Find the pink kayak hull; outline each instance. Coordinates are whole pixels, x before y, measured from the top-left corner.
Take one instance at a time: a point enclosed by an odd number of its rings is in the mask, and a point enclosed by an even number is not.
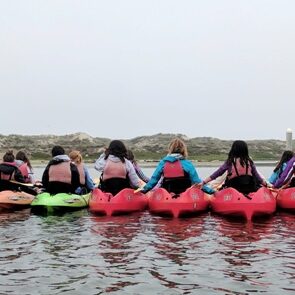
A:
[[[271,191],[268,188],[262,187],[256,192],[250,193],[248,198],[243,195],[243,194],[232,188],[227,188],[215,193],[213,198],[210,200],[212,211],[218,213],[218,214],[236,216],[242,217],[249,221],[255,216],[269,215],[274,213],[276,209],[276,200]]]
[[[181,194],[176,198],[166,190],[163,188],[159,188],[154,191],[149,193],[149,200],[148,205],[150,213],[161,215],[167,215],[172,216],[177,218],[178,217],[186,215],[196,214],[202,211],[206,211],[208,209],[209,203],[207,196],[202,190],[195,188],[190,188]]]
[[[30,194],[24,192],[12,191],[10,190],[0,191],[0,208],[3,209],[10,209],[8,210],[14,209],[18,209],[25,208],[29,207],[32,202],[34,198],[34,196]]]
[[[99,189],[94,189],[91,196],[89,203],[89,208],[90,212],[97,214],[110,216],[122,214],[126,214],[138,211],[144,210],[147,206],[148,201],[146,196],[142,193],[138,192],[139,193],[134,193],[134,189],[129,188],[124,189],[114,196],[112,194],[103,192]]]
[[[295,211],[295,187],[293,187],[291,188],[283,189],[278,192],[277,199],[277,206],[281,208],[293,211]]]

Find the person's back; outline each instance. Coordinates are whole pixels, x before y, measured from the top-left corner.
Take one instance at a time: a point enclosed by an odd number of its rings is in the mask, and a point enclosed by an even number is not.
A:
[[[111,193],[112,195],[116,195],[120,191],[125,188],[136,188],[140,186],[140,181],[132,164],[127,158],[127,150],[125,146],[121,141],[117,140],[113,140],[109,146],[103,154],[96,160],[95,165],[95,169],[101,172],[100,183],[100,187],[102,191]]]
[[[239,158],[235,158],[228,170],[227,178],[226,178],[224,186],[227,187],[232,187],[236,189],[241,192],[246,193],[255,192],[259,188],[259,184],[256,178],[253,174],[254,164],[251,160],[248,160],[244,162]]]
[[[22,175],[15,162],[15,158],[13,152],[11,151],[7,151],[3,157],[3,161],[0,165],[0,189],[1,191],[6,190],[18,190],[18,185],[11,182],[12,181],[14,181],[24,183],[25,181]]]
[[[286,169],[288,161],[294,156],[294,152],[288,150],[283,152],[280,160],[277,164],[268,180],[271,184],[275,184],[275,183],[280,177],[284,170]]]
[[[64,193],[74,193],[76,189],[80,186],[79,173],[77,167],[71,163],[70,159],[65,153],[64,149],[59,146],[54,146],[52,150],[52,160],[48,164],[43,174],[42,179],[43,186],[45,190],[51,194]]]
[[[199,184],[203,182],[199,177],[197,172],[192,162],[186,159],[188,155],[186,146],[184,142],[180,139],[176,138],[171,141],[168,148],[168,155],[163,158],[159,163],[150,180],[141,190],[144,192],[147,192],[157,186],[159,186],[158,182],[162,180],[161,187],[165,188],[168,192],[172,192],[176,194],[179,194],[183,192],[193,184]],[[213,193],[213,190],[207,187],[202,188],[209,193]]]
[[[257,191],[257,190],[261,184],[267,185],[266,181],[262,178],[258,172],[254,163],[249,156],[247,143],[240,140],[238,140],[233,142],[231,149],[228,155],[228,158],[223,165],[218,168],[212,175],[204,180],[204,184],[205,184],[213,180],[227,172],[227,174],[223,188],[227,187],[231,187],[236,189],[241,192],[246,194]]]
[[[274,185],[275,188],[288,187],[295,187],[295,156],[293,156],[288,162],[286,167],[284,171],[283,171],[281,175],[276,181]]]
[[[17,166],[21,172],[23,176],[26,183],[35,183],[35,180],[33,170],[30,162],[25,152],[24,151],[20,151],[16,154],[15,161]]]
[[[75,192],[78,194],[81,194],[86,193],[93,190],[95,187],[95,185],[90,175],[88,170],[82,161],[82,156],[80,152],[75,150],[70,152],[69,156],[71,160],[76,166],[78,170],[80,178],[80,184],[81,186],[77,188]]]
[[[184,166],[185,164],[183,155],[179,153],[175,153],[167,156],[162,160],[166,162],[165,163],[163,169],[163,176],[162,183],[161,187],[165,188],[168,192],[172,192],[176,194],[182,193],[183,192],[192,185],[192,181],[191,181],[189,173],[185,170]]]

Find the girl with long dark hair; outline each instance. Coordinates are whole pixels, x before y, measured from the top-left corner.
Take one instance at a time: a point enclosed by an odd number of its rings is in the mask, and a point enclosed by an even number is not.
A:
[[[224,187],[232,187],[243,193],[248,193],[256,191],[261,185],[267,186],[268,185],[265,179],[259,174],[253,161],[250,157],[248,150],[248,146],[246,142],[241,140],[237,140],[233,142],[233,143],[228,155],[228,157],[224,164],[217,169],[211,176],[205,179],[203,183],[205,184],[213,180],[227,172],[227,174],[223,188]]]

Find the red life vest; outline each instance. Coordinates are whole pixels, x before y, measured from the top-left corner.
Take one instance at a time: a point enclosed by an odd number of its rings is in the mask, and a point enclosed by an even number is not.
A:
[[[116,162],[110,161],[112,160],[107,160],[106,163],[105,167],[103,171],[103,180],[106,180],[112,178],[121,178],[126,179],[127,174],[126,165],[120,161]]]
[[[166,162],[164,166],[163,172],[164,178],[172,178],[183,177],[185,176],[184,171],[182,167],[181,162],[182,161],[178,160],[174,162]]]
[[[25,180],[25,182],[29,182],[29,178],[28,167],[27,163],[23,163],[18,167],[21,172],[21,173],[23,176]]]
[[[71,184],[72,175],[71,170],[70,161],[66,161],[55,165],[51,165],[49,168],[48,175],[49,173],[49,182],[60,182],[64,183]]]
[[[248,175],[252,176],[251,167],[251,165],[249,161],[248,164],[243,167],[240,162],[240,158],[236,159],[234,164],[232,164],[231,169],[231,173],[229,173],[227,178],[230,179],[240,176],[244,175]]]

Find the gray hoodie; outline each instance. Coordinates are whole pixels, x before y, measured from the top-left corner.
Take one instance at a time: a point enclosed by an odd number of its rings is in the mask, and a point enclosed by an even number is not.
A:
[[[135,188],[141,187],[140,186],[140,184],[141,182],[135,170],[133,165],[129,160],[125,158],[125,165],[131,185]],[[104,153],[100,155],[100,156],[96,161],[94,167],[97,171],[102,172],[103,172],[104,169],[107,161],[108,160],[112,161],[116,163],[121,161],[120,158],[117,157],[113,155],[109,155],[108,158],[109,159],[106,160],[105,159],[105,154]]]

